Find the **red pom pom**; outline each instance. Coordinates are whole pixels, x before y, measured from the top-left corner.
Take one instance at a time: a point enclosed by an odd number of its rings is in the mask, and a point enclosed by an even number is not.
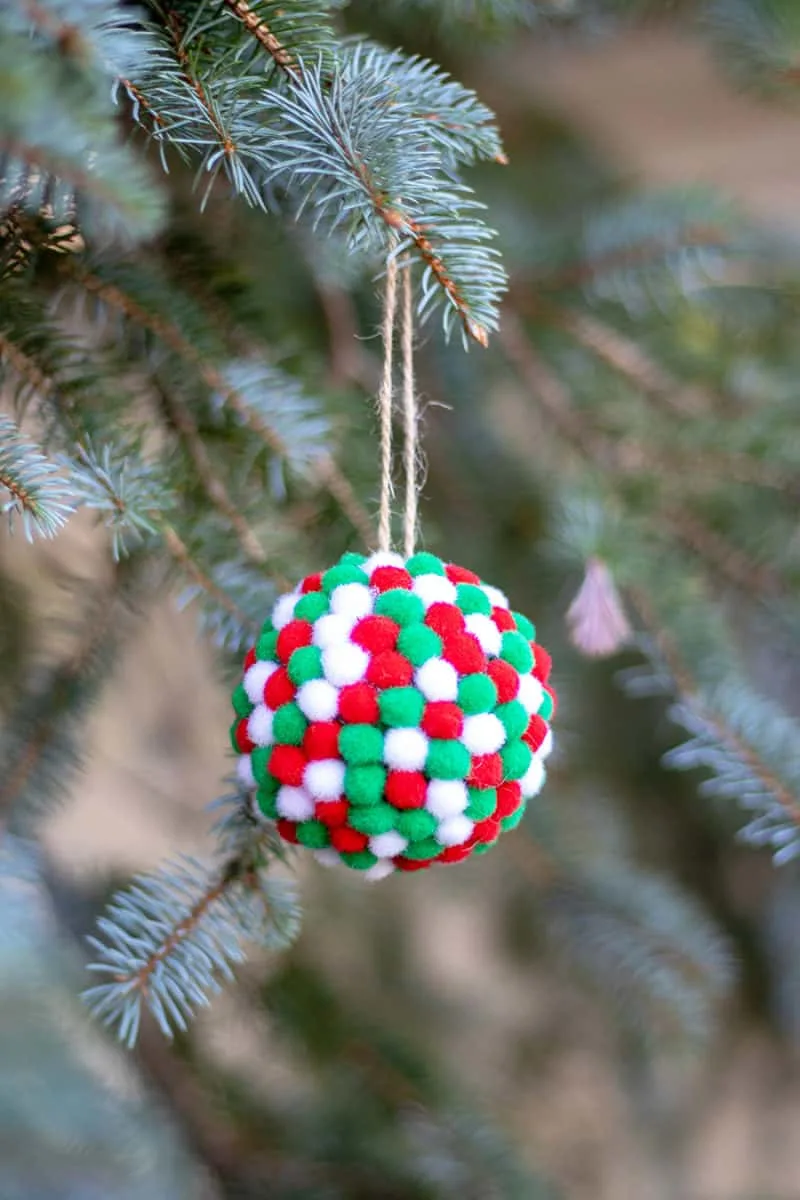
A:
[[[269,773],[284,785],[297,787],[301,785],[307,760],[302,752],[298,747],[286,745],[280,745],[273,748],[269,758],[268,767]]]
[[[466,633],[458,635],[449,635],[444,641],[442,657],[453,665],[460,675],[486,672],[487,666],[487,661],[478,639],[472,634]]]
[[[381,592],[396,588],[411,589],[412,585],[412,579],[408,571],[400,567],[390,566],[379,566],[372,573],[370,577],[370,586]]]
[[[431,866],[435,859],[427,860],[416,860],[406,859],[397,857],[392,860],[394,864],[399,870],[412,872],[425,869]]]
[[[255,744],[250,737],[248,731],[248,719],[240,719],[236,727],[235,738],[238,748],[242,754],[250,754],[255,748]]]
[[[421,724],[422,729],[430,738],[445,739],[456,739],[460,737],[463,731],[464,723],[464,716],[462,711],[456,703],[445,701],[434,701],[426,704]]]
[[[494,816],[498,821],[514,813],[521,802],[521,789],[518,782],[511,781],[501,784],[497,791],[497,804]]]
[[[512,631],[516,631],[516,623],[510,611],[500,606],[496,606],[492,608],[491,616],[496,626],[501,632]]]
[[[465,627],[465,619],[463,614],[455,605],[444,602],[436,602],[429,607],[424,620],[426,625],[443,638],[452,635],[462,633]]]
[[[502,780],[503,769],[502,760],[499,754],[488,754],[473,757],[471,761],[471,770],[467,782],[469,786],[477,788],[498,788]]]
[[[256,663],[256,655],[255,648],[251,648],[247,653],[244,660],[243,668],[245,672]]]
[[[336,721],[330,722],[317,722],[311,723],[305,733],[303,741],[303,750],[308,760],[336,759],[339,755],[339,736],[340,726]]]
[[[544,741],[548,730],[547,724],[541,716],[533,715],[530,720],[529,724],[526,731],[523,735],[522,740],[527,743],[530,749],[535,753]]]
[[[296,689],[289,676],[285,667],[281,667],[270,676],[264,688],[264,699],[267,706],[272,710],[276,710],[282,705],[292,700],[296,693]]]
[[[300,586],[301,593],[305,594],[322,590],[322,572],[310,575],[303,580]]]
[[[463,861],[472,854],[472,845],[468,844],[447,847],[440,855],[438,855],[436,861],[443,863],[455,863]]]
[[[315,818],[330,828],[341,826],[345,824],[348,818],[350,807],[345,798],[333,801],[318,801],[315,806]]]
[[[366,678],[369,683],[381,689],[408,686],[413,680],[414,671],[411,663],[399,653],[394,651],[385,651],[374,656],[371,660],[367,669]]]
[[[310,622],[298,620],[292,620],[279,632],[277,642],[277,657],[286,664],[294,650],[311,644],[313,636],[313,627]]]
[[[535,643],[531,643],[531,647],[534,654],[535,663],[533,675],[543,683],[547,682],[551,674],[552,660],[548,652],[541,646]]]
[[[385,794],[389,803],[400,809],[420,808],[424,806],[427,793],[427,784],[425,776],[421,773],[408,771],[390,771],[387,777],[385,788]]]
[[[389,618],[377,615],[372,615],[363,618],[357,622],[350,636],[352,641],[373,655],[394,649],[400,632],[400,626]]]
[[[379,720],[380,714],[376,691],[370,684],[362,682],[346,686],[339,693],[339,716],[342,722],[358,724],[376,724]]]
[[[297,844],[298,840],[296,832],[296,823],[285,819],[281,819],[276,822],[276,827],[278,832],[283,839],[293,844]]]
[[[445,572],[448,579],[455,584],[461,583],[480,584],[480,577],[470,570],[454,564],[447,564],[445,567]]]
[[[357,852],[367,848],[369,839],[367,835],[345,826],[340,826],[332,829],[330,836],[331,843],[335,849],[341,852]]]
[[[494,683],[498,694],[498,703],[507,703],[515,698],[519,690],[519,674],[510,664],[500,659],[495,659],[488,663],[487,672]]]
[[[501,825],[499,820],[494,817],[490,817],[476,824],[471,840],[475,843],[487,843],[492,842],[498,838],[501,832]]]

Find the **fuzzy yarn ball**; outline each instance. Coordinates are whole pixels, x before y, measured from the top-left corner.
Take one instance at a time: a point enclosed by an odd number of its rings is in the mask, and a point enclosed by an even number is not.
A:
[[[241,781],[253,791],[256,815],[274,822],[284,840],[311,848],[324,863],[340,862],[376,880],[397,870],[412,871],[482,853],[521,821],[527,801],[541,790],[552,741],[550,725],[556,696],[549,684],[550,656],[535,640],[535,628],[525,616],[512,610],[505,596],[472,572],[423,552],[405,560],[396,553],[347,554],[326,572],[306,577],[293,592],[278,598],[256,644],[246,655],[243,678],[232,696],[236,719],[230,729]]]

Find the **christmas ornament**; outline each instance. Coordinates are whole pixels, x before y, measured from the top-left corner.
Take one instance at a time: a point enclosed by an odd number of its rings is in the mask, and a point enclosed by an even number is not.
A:
[[[460,861],[493,845],[502,832],[513,829],[544,782],[555,696],[548,684],[550,657],[535,641],[535,628],[525,616],[511,610],[505,596],[470,571],[423,552],[404,558],[388,551],[366,556],[349,553],[324,573],[309,576],[276,603],[258,641],[245,658],[244,676],[233,696],[236,719],[230,732],[242,783],[253,790],[255,813],[274,822],[284,840],[311,848],[323,862],[340,862],[377,880],[397,869],[409,871]]]

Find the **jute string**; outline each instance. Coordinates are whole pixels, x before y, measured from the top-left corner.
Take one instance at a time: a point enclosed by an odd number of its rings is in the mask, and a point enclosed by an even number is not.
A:
[[[405,481],[403,543],[405,556],[409,557],[414,553],[418,515],[418,434],[419,422],[414,373],[413,350],[414,329],[411,267],[409,262],[402,269],[400,343],[402,369],[401,392],[404,432],[404,463]],[[380,488],[378,534],[378,549],[383,552],[391,549],[391,503],[394,492],[392,476],[392,435],[394,395],[394,340],[397,312],[398,263],[395,256],[390,256],[387,262],[382,328],[383,366],[378,398],[380,437]]]

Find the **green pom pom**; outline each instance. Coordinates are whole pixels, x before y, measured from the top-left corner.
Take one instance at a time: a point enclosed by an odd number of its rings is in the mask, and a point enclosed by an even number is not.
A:
[[[321,650],[314,645],[301,647],[293,651],[289,658],[287,671],[290,679],[297,687],[310,680],[319,678],[323,675]]]
[[[415,554],[406,561],[406,570],[414,577],[421,575],[428,574],[445,575],[445,565],[439,558],[432,554],[427,552],[420,552]]]
[[[329,606],[327,596],[321,592],[310,592],[301,596],[296,605],[294,613],[295,618],[313,623],[328,612]]]
[[[399,813],[395,808],[385,802],[379,802],[364,808],[351,808],[348,817],[348,824],[360,833],[372,836],[388,832],[394,828]]]
[[[250,701],[243,685],[240,683],[235,689],[232,696],[232,703],[235,712],[240,719],[248,717],[253,710],[253,706]]]
[[[538,715],[542,717],[545,721],[549,721],[552,717],[554,708],[554,704],[552,696],[545,690],[538,711]]]
[[[386,779],[386,770],[380,766],[371,764],[365,765],[346,766],[345,775],[345,795],[352,804],[366,807],[380,802],[383,798]]]
[[[341,852],[341,859],[347,866],[359,870],[365,870],[374,865],[378,860],[376,856],[367,849],[355,852]]]
[[[275,630],[271,630],[261,634],[256,644],[256,656],[258,660],[268,660],[275,661],[277,648],[278,634]]]
[[[533,756],[531,749],[525,742],[517,740],[508,743],[500,752],[503,765],[503,778],[507,781],[520,779],[530,766]]]
[[[240,719],[242,719],[237,717],[237,719],[233,722],[229,728],[229,738],[232,749],[237,755],[241,753],[238,743],[236,734]]]
[[[346,565],[360,567],[367,561],[367,556],[358,552],[348,551],[343,554],[339,561],[341,565]]]
[[[388,617],[403,627],[422,622],[425,612],[423,603],[418,596],[403,588],[394,588],[382,593],[375,601],[374,610],[376,614]]]
[[[272,746],[267,747],[258,747],[253,750],[251,754],[251,764],[253,775],[257,782],[265,786],[273,786],[276,793],[279,786],[278,781],[271,776],[268,771],[268,765],[272,750]]]
[[[528,642],[534,641],[536,636],[536,630],[534,624],[523,614],[512,610],[512,615],[517,625],[518,630]]]
[[[507,631],[502,634],[500,656],[521,673],[531,672],[534,660],[532,650],[523,635],[517,632]]]
[[[321,849],[329,846],[329,831],[325,824],[315,819],[297,823],[296,830],[297,837],[300,844],[313,849]]]
[[[469,787],[469,794],[470,800],[464,814],[473,821],[479,822],[493,815],[497,805],[497,790],[492,788],[478,789]]]
[[[396,830],[411,842],[419,842],[431,837],[437,828],[438,822],[432,814],[423,809],[409,809],[399,813],[396,820]]]
[[[489,842],[478,843],[473,849],[473,854],[481,855],[485,853],[493,847],[494,847],[499,839],[496,838]]]
[[[501,828],[505,833],[514,829],[520,824],[525,814],[527,800],[523,799],[516,810],[501,820]]]
[[[468,615],[475,613],[486,615],[491,614],[491,603],[482,589],[476,585],[464,583],[456,585],[456,604],[463,613]]]
[[[289,702],[280,706],[275,712],[273,720],[273,736],[276,744],[282,744],[298,746],[302,743],[308,724],[307,720],[295,702]]]
[[[467,715],[471,715],[491,711],[497,703],[497,692],[495,684],[489,676],[477,673],[462,677],[459,682],[457,696],[458,704]]]
[[[508,742],[521,737],[527,729],[529,722],[528,715],[523,705],[517,701],[510,701],[495,708],[494,712],[503,724],[506,732]]]
[[[417,861],[421,861],[434,859],[441,853],[444,848],[432,837],[423,840],[410,842],[403,853],[403,857],[409,859]]]
[[[398,638],[397,649],[415,667],[419,667],[431,658],[439,656],[443,649],[441,638],[431,629],[423,623],[409,625],[402,629]]]
[[[421,722],[425,703],[424,698],[418,690],[412,687],[387,688],[377,696],[381,720],[387,727],[417,727]]]
[[[441,739],[432,739],[429,744],[426,762],[426,771],[430,778],[443,779],[463,779],[469,774],[471,760],[469,752],[465,746],[457,740]]]
[[[350,564],[346,564],[340,563],[326,571],[322,577],[322,589],[329,594],[338,586],[349,583],[357,583],[368,586],[370,577],[358,566]]]
[[[256,802],[259,809],[263,816],[271,820],[277,820],[279,816],[276,805],[277,789],[273,790],[267,787],[260,787],[257,792],[256,797]]]
[[[372,763],[381,763],[383,756],[383,736],[379,729],[369,724],[352,724],[343,726],[340,731],[339,740],[339,749],[341,756],[348,764],[357,765]]]

